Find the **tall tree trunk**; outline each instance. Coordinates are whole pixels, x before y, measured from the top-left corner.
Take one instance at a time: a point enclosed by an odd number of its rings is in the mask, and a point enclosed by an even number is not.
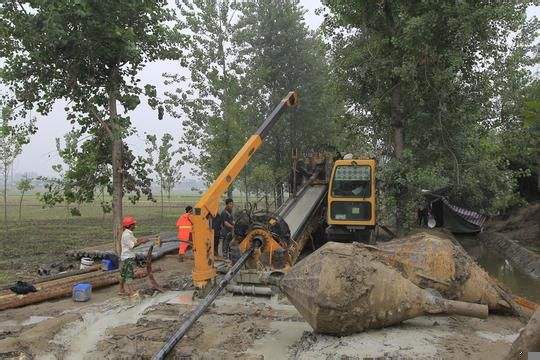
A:
[[[123,149],[122,130],[117,121],[117,112],[116,95],[112,93],[109,96],[109,114],[111,119],[112,139],[112,175],[113,181],[112,202],[113,224],[113,230],[115,249],[118,255],[121,253],[121,238],[122,228],[121,224],[123,213],[123,206],[122,202],[123,196]]]
[[[101,189],[102,205],[102,222],[104,222],[105,218],[105,212],[103,207],[105,204],[105,189],[103,186]]]
[[[160,188],[161,206],[161,218],[163,218],[164,214],[164,195],[162,181],[160,181]]]
[[[230,117],[228,113],[228,89],[227,66],[224,42],[225,42],[224,33],[220,31],[219,38],[219,49],[220,57],[218,61],[222,72],[222,84],[223,82],[222,93],[220,99],[220,106],[223,119],[225,126],[225,153],[227,157],[224,162],[223,167],[227,166],[228,162],[233,158],[233,151],[231,143],[231,134]],[[227,197],[232,199],[233,195],[233,185],[231,184],[227,191]],[[220,21],[220,28],[223,28],[221,15],[218,20]]]
[[[7,180],[8,174],[8,168],[5,163],[4,166],[4,187],[3,191],[4,209],[4,230],[7,237],[8,228],[7,215],[7,186],[8,178]]]
[[[404,128],[401,104],[401,85],[398,78],[394,83],[391,100],[391,118],[394,136],[394,155],[397,160],[403,160],[404,142]],[[403,227],[405,222],[406,196],[406,190],[404,187],[400,187],[397,194],[396,205],[396,232],[401,235],[403,232]]]
[[[24,191],[23,193],[22,191],[20,199],[19,206],[18,220],[20,221],[22,217],[22,204],[24,195]]]

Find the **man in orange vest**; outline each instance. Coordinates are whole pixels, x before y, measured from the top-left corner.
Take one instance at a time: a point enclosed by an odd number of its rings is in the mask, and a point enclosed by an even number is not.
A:
[[[179,252],[180,260],[183,261],[184,256],[188,248],[192,242],[192,234],[193,224],[191,219],[191,215],[193,211],[192,205],[185,208],[185,213],[178,218],[176,225],[178,229],[178,233],[177,237],[180,241],[179,246]]]

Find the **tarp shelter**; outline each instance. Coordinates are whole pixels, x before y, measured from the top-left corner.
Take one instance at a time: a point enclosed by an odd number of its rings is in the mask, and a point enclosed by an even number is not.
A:
[[[477,233],[483,231],[483,226],[488,217],[474,211],[459,207],[450,203],[446,197],[441,194],[442,190],[436,191],[432,191],[422,190],[423,194],[428,202],[428,206],[431,210],[431,213],[436,222],[436,227],[443,227],[454,233]]]

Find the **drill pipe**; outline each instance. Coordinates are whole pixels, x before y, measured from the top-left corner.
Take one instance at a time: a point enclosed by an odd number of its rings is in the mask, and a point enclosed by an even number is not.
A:
[[[234,278],[244,264],[252,255],[256,249],[263,245],[261,240],[254,239],[250,248],[245,252],[244,252],[240,258],[224,277],[219,282],[218,286],[214,287],[197,307],[190,315],[188,319],[173,333],[160,350],[153,356],[152,360],[163,360],[165,357],[183,337],[195,322],[213,302],[230,281]]]
[[[271,288],[269,287],[263,287],[252,285],[229,285],[226,287],[227,291],[237,294],[246,295],[258,295],[271,296],[273,293]]]

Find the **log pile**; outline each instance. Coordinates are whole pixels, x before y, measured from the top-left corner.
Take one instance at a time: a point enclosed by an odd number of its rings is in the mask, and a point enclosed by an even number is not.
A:
[[[38,303],[49,300],[57,299],[71,296],[73,285],[83,282],[91,284],[93,289],[97,289],[119,283],[119,274],[118,270],[110,271],[94,271],[96,270],[85,273],[51,280],[35,284],[37,292],[30,293],[25,295],[20,295],[13,293],[9,290],[0,292],[0,311],[6,309],[15,308]],[[139,270],[135,272],[136,279],[147,276],[146,270]],[[154,271],[159,271],[159,269],[154,269]]]

